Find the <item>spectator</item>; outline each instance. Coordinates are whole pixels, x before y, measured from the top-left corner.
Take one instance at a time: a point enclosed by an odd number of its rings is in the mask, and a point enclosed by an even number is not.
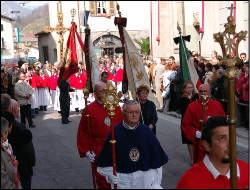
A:
[[[206,84],[210,84],[207,82],[209,81],[207,80],[211,78],[213,74],[212,69],[213,67],[211,63],[207,63],[205,66],[205,70],[206,72],[204,76],[203,77],[203,83]]]
[[[9,153],[3,145],[3,141],[4,142],[7,140],[9,132],[8,125],[9,124],[7,120],[5,118],[1,117],[1,189],[22,189],[22,187],[19,178],[17,166],[18,166],[18,162],[13,155],[9,154]]]
[[[203,83],[203,77],[205,74],[205,67],[204,63],[199,63],[197,67],[198,72],[197,72],[201,83]]]
[[[183,84],[184,80],[183,82],[182,72],[180,67],[180,63],[176,63],[175,68],[175,69],[177,72],[175,76],[171,81],[172,84],[173,82],[174,86],[174,91],[176,95],[177,99],[177,113],[180,113],[179,108],[180,110],[180,99],[182,95]]]
[[[11,133],[9,135],[9,142],[12,146],[13,150],[13,153],[16,157],[19,163],[18,168],[18,172],[19,170],[21,184],[24,189],[31,189],[31,181],[33,174],[33,168],[35,165],[35,152],[34,147],[32,141],[32,135],[31,130],[27,129],[25,125],[15,120],[13,124]],[[18,102],[12,99],[10,105],[7,110],[10,111],[17,119],[19,116],[19,106]]]
[[[36,126],[33,122],[31,112],[31,97],[34,92],[31,86],[26,82],[25,81],[25,76],[22,72],[19,76],[19,81],[16,83],[15,88],[15,94],[16,92],[17,99],[20,105],[20,111],[21,119],[21,123],[26,124],[26,117],[27,119],[29,124],[29,128],[30,127],[34,128]]]
[[[240,59],[244,62],[248,62],[247,58],[246,53],[245,54],[244,52],[240,54]]]
[[[188,106],[190,104],[198,99],[199,97],[197,93],[194,93],[194,84],[190,81],[185,81],[183,85],[183,94],[180,100],[180,112],[182,116],[181,124]],[[182,140],[182,144],[187,144],[187,145],[191,160],[191,165],[193,165],[193,143],[187,139],[183,132],[182,127],[182,123],[181,125],[181,130]]]
[[[158,118],[156,110],[156,106],[155,106],[154,102],[151,101],[146,98],[148,98],[149,90],[148,86],[144,85],[140,85],[137,89],[137,93],[139,100],[141,109],[140,122],[144,124],[150,128],[155,135],[156,135],[156,125]]]

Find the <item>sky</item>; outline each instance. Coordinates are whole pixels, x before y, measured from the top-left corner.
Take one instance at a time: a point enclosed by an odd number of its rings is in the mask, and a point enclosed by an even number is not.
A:
[[[25,8],[32,10],[48,2],[46,1],[15,1],[18,3],[22,6]],[[21,3],[25,2],[26,2],[25,6],[23,6],[24,5],[19,3]]]

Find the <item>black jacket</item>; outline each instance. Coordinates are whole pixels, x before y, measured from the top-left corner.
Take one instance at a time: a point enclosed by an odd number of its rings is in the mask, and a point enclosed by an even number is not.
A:
[[[140,103],[143,116],[144,123],[145,125],[150,126],[148,125],[153,124],[155,126],[156,122],[157,124],[158,118],[156,110],[156,107],[154,103],[152,101],[148,100],[147,99],[146,103],[142,104]],[[142,119],[142,117],[140,117],[140,122],[143,122]]]
[[[8,142],[12,145],[13,153],[18,161],[19,162],[18,169],[20,176],[23,176],[32,175],[33,173],[32,167],[35,166],[36,159],[35,156],[35,150],[32,141],[33,136],[32,135],[31,130],[27,129],[25,125],[15,120],[13,124],[12,130],[8,137]]]

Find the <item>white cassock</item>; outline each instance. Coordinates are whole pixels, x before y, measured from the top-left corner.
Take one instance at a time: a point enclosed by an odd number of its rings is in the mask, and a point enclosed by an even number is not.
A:
[[[76,95],[73,101],[75,101],[75,107],[78,108],[80,109],[78,110],[81,110],[85,108],[85,103],[83,91],[82,89],[76,89],[75,91],[75,95]]]
[[[77,108],[76,105],[77,107],[76,103],[75,98],[76,100],[76,92],[69,92],[70,96],[70,111],[75,111],[75,108]]]
[[[147,171],[138,171],[131,173],[117,173],[117,177],[119,177],[119,181],[117,185],[117,188],[120,189],[164,189],[161,187],[162,175],[162,167],[155,169],[150,169]],[[113,174],[113,167],[97,167],[97,169],[98,173],[99,173],[107,178],[108,175]],[[111,184],[111,188],[113,188],[113,184]]]
[[[62,111],[60,109],[60,103],[59,98],[60,94],[60,90],[57,86],[56,91],[54,105],[54,110],[58,111]]]
[[[38,90],[39,100],[39,105],[42,106],[46,106],[51,104],[51,97],[49,92],[49,88],[47,87],[43,88],[39,88]]]
[[[34,93],[32,94],[31,99],[31,109],[34,109],[39,107],[39,99],[38,88],[33,88]]]
[[[55,102],[56,94],[56,90],[50,90],[51,100],[52,104],[56,103]]]

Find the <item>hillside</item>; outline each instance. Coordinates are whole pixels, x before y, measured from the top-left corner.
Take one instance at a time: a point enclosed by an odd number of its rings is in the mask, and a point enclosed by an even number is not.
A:
[[[45,26],[49,26],[49,20],[45,18],[40,18],[42,19],[38,19],[24,27],[22,31],[21,30],[21,34],[34,34],[40,32],[44,29]]]
[[[34,34],[42,31],[44,27],[49,25],[49,12],[48,3],[44,4],[45,5],[40,6],[32,11],[28,9],[21,6],[18,2],[12,1],[1,1],[1,14],[2,14],[11,18],[15,19],[15,21],[13,21],[13,27],[16,28],[20,28],[21,32],[21,35],[26,34],[24,35]],[[11,13],[13,11],[19,11],[19,13],[15,14]]]
[[[42,31],[45,26],[49,25],[49,13],[48,4],[44,4],[46,5],[41,6],[38,8],[33,10],[29,15],[25,16],[22,20],[22,27],[20,27],[21,29],[21,34],[34,34],[38,32]]]

